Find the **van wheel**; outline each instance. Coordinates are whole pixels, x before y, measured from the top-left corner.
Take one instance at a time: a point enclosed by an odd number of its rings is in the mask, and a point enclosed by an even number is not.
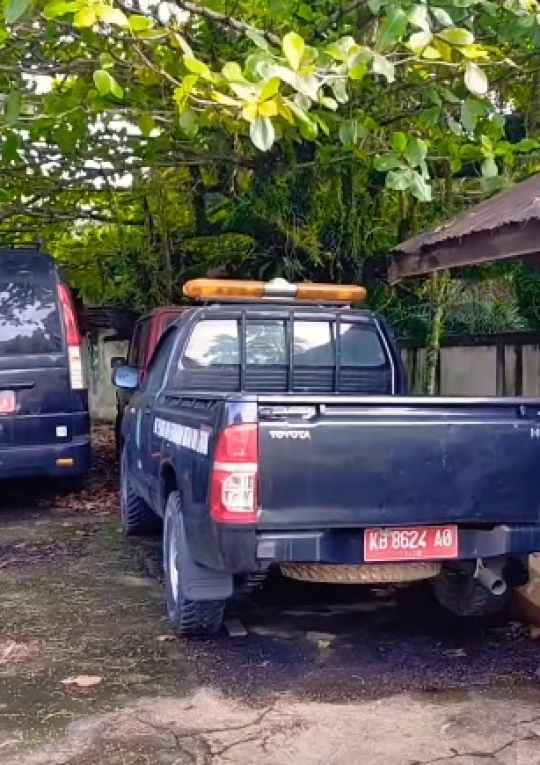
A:
[[[191,558],[185,536],[182,520],[179,493],[175,491],[169,495],[165,512],[163,543],[164,573],[168,615],[176,632],[183,637],[212,635],[219,631],[223,622],[225,606],[225,600],[196,601],[185,597],[182,591],[182,572],[197,565]]]
[[[156,530],[158,523],[157,518],[150,506],[134,492],[129,472],[125,450],[123,450],[121,456],[120,473],[120,517],[122,530],[125,535],[130,536],[149,534]]]
[[[464,572],[456,570],[445,569],[431,581],[432,591],[439,604],[450,613],[461,618],[476,618],[496,615],[504,611],[508,605],[512,591],[509,587],[503,595],[494,595],[477,580],[473,576],[471,572]]]

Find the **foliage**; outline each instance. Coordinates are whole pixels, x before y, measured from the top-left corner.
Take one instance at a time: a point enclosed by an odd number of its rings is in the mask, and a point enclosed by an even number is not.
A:
[[[9,237],[40,233],[88,298],[97,302],[115,300],[142,307],[178,299],[180,284],[188,276],[211,271],[240,276],[359,280],[376,271],[377,259],[403,238],[446,217],[525,172],[538,168],[540,5],[534,0],[439,0],[434,4],[416,0],[316,0],[312,3],[271,0],[261,3],[221,0],[159,2],[152,0],[4,0],[0,40],[0,79],[3,102],[0,127],[3,184],[0,193],[0,234]],[[372,297],[374,305],[384,308],[389,298],[381,287]],[[405,310],[402,296],[393,294],[391,304]],[[421,310],[408,328],[423,321]]]

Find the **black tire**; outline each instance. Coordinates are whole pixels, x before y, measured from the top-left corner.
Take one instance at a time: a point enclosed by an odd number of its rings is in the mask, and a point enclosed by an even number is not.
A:
[[[493,616],[502,613],[508,606],[512,591],[509,587],[503,595],[494,595],[472,576],[472,572],[464,572],[456,570],[446,569],[431,581],[432,591],[439,604],[447,611],[460,618],[475,618]]]
[[[78,494],[84,489],[85,475],[74,475],[67,477],[57,479],[56,486],[55,486],[57,493],[61,496],[68,496],[74,494]]]
[[[190,555],[183,527],[179,492],[173,491],[168,498],[165,513],[163,535],[163,548],[164,574],[168,616],[177,634],[182,637],[210,636],[221,630],[224,616],[225,600],[196,601],[186,598],[182,593],[182,569]]]
[[[129,473],[125,451],[122,451],[120,462],[120,516],[122,531],[127,536],[138,536],[151,534],[156,531],[158,525],[158,521],[157,517],[149,505],[134,492]]]
[[[120,460],[121,457],[122,447],[121,440],[121,436],[122,416],[120,412],[117,412],[114,425],[114,431],[116,451],[117,455]]]

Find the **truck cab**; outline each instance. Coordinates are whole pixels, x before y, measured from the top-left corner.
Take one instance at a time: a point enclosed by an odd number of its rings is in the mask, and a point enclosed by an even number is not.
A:
[[[126,363],[132,367],[138,369],[141,383],[144,379],[148,365],[159,339],[168,326],[178,319],[187,308],[184,306],[166,306],[157,308],[138,319],[134,327],[128,350],[127,359],[120,357],[113,358],[111,362],[112,370]],[[125,409],[131,397],[131,392],[118,388],[116,394],[115,439],[118,451],[122,420]]]
[[[114,371],[114,384],[132,394],[121,430],[121,522],[126,534],[150,532],[162,518],[165,580],[169,617],[180,635],[208,634],[220,629],[226,604],[239,580],[260,577],[276,566],[288,577],[307,581],[371,584],[429,580],[440,605],[461,616],[475,616],[502,609],[512,588],[527,582],[527,555],[540,547],[540,488],[535,479],[540,450],[540,400],[523,398],[485,399],[408,396],[400,352],[382,316],[350,305],[362,300],[366,291],[356,286],[200,280],[186,283],[185,295],[199,302],[162,334],[141,383],[138,367],[123,365]]]

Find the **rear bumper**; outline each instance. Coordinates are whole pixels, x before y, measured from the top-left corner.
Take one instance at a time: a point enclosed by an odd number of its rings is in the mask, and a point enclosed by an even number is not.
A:
[[[284,533],[257,533],[256,550],[256,558],[260,563],[313,562],[348,565],[360,564],[364,562],[364,536],[363,531],[326,530],[328,531],[304,531]],[[540,524],[523,524],[514,526],[503,525],[490,529],[459,529],[459,545],[458,560],[469,560],[513,555],[521,556],[540,551]]]
[[[6,449],[0,449],[0,479],[10,479],[28,476],[50,476],[55,477],[84,475],[89,469],[91,460],[91,447],[90,436],[85,436],[63,444],[18,447],[14,446]],[[58,460],[72,460],[73,464],[58,464]]]

